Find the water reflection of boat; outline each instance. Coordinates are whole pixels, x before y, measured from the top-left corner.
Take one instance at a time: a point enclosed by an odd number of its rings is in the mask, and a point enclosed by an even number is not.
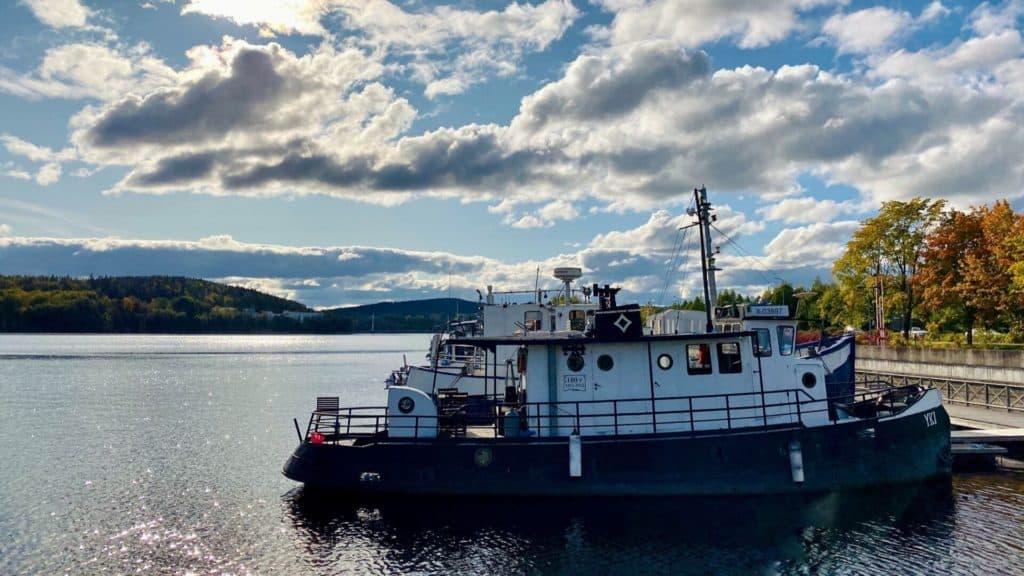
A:
[[[722,573],[751,574],[799,572],[810,566],[828,574],[828,564],[842,560],[846,565],[881,558],[894,553],[893,540],[914,538],[906,545],[940,554],[944,543],[952,536],[954,502],[948,481],[875,490],[811,496],[731,498],[602,499],[598,507],[592,499],[508,499],[381,497],[352,499],[300,487],[284,497],[286,512],[311,558],[342,568],[347,560],[373,557],[378,564],[359,567],[372,572],[469,573],[608,573],[613,572],[695,574]]]

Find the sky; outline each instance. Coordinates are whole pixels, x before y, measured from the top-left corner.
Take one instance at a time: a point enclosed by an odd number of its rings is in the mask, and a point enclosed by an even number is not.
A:
[[[888,200],[943,198],[959,209],[1004,198],[1024,208],[1024,0],[974,3],[949,0],[876,3],[847,0],[145,0],[0,0],[0,274],[115,275],[188,275],[253,287],[321,308],[452,294],[476,298],[476,288],[521,289],[557,284],[549,275],[554,266],[581,266],[587,281],[621,285],[630,300],[663,304],[699,294],[699,256],[688,210],[696,186],[706,186],[717,214],[713,243],[721,248],[719,286],[753,294],[780,282],[823,281],[859,222]]]

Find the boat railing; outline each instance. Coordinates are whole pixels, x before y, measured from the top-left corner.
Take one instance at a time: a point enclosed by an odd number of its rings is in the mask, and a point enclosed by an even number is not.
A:
[[[823,425],[836,424],[847,418],[874,419],[897,415],[918,400],[927,389],[917,386],[902,386],[875,389],[827,399],[814,398],[804,389],[793,389],[722,394],[619,399],[513,403],[494,402],[495,417],[490,424],[475,426],[468,425],[465,411],[450,407],[434,415],[397,415],[389,421],[387,408],[382,406],[342,407],[335,410],[317,410],[311,414],[304,439],[318,444],[391,435],[416,438],[436,435],[454,437],[508,437],[523,438],[537,435],[564,436],[570,433],[610,436],[665,432],[702,433],[802,427],[815,419]],[[508,419],[509,410],[517,414]]]

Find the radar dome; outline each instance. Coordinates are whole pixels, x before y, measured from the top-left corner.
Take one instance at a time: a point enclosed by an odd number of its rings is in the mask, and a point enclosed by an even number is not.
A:
[[[559,267],[554,269],[554,273],[553,276],[557,279],[565,283],[570,283],[578,279],[582,276],[582,272],[581,268],[575,267]]]

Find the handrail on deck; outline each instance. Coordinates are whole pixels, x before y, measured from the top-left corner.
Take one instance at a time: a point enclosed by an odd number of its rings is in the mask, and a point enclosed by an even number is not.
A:
[[[655,420],[661,429],[675,425],[689,426],[679,431],[697,432],[707,430],[755,430],[789,424],[801,428],[808,416],[824,413],[833,425],[839,421],[835,409],[873,408],[876,418],[896,415],[917,401],[927,389],[914,385],[857,392],[836,398],[816,399],[806,391],[798,388],[773,391],[662,397],[646,397],[621,399],[510,403],[496,402],[492,427],[495,438],[501,436],[504,423],[502,419],[505,410],[516,410],[529,429],[537,432],[547,430],[549,437],[568,427],[579,433],[594,429],[605,429],[617,436],[643,426],[653,427]],[[306,441],[314,433],[321,435],[323,440],[333,441],[377,436],[389,430],[414,429],[415,437],[428,428],[443,428],[459,418],[457,413],[430,415],[401,415],[401,424],[389,423],[387,407],[380,406],[359,406],[312,411],[306,431]],[[772,400],[781,395],[782,401],[764,401],[738,404],[731,399],[744,398]],[[581,408],[611,404],[610,411],[588,411]],[[716,399],[725,405],[700,406]]]
[[[1024,412],[1024,383],[1018,384],[1007,382],[899,373],[868,370],[856,370],[856,384],[860,386],[881,384],[887,386],[904,386],[916,384],[937,389],[941,392],[945,403],[1004,410],[1011,412]]]

